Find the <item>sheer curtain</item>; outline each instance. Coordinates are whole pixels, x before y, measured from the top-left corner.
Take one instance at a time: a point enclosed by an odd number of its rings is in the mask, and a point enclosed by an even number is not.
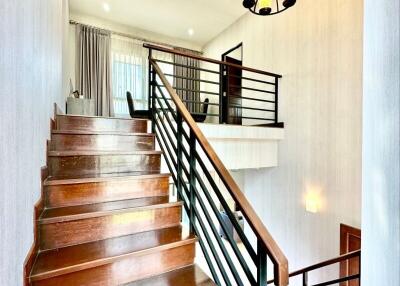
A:
[[[126,92],[129,91],[131,92],[136,110],[148,110],[148,49],[143,47],[144,42],[120,36],[114,35],[113,34],[111,43],[112,73],[112,85],[114,104],[114,109],[116,116],[123,117],[129,117],[129,111],[126,98]],[[154,52],[153,57],[166,61],[172,62],[172,56],[165,53]],[[171,65],[159,63],[160,67],[164,73],[173,74],[173,66]],[[172,82],[172,78],[170,78],[171,84]]]
[[[112,70],[112,86],[114,102],[114,111],[117,116],[125,117],[129,117],[129,111],[127,103],[126,94],[127,90],[131,92],[136,110],[144,110],[148,109],[148,93],[147,89],[148,73],[148,54],[147,49],[143,48],[143,43],[132,39],[113,35],[111,44]]]
[[[131,92],[136,110],[148,110],[148,49],[143,47],[144,42],[121,36],[113,35],[111,43],[112,73],[112,85],[114,108],[115,114],[120,117],[129,117],[129,112],[126,97],[126,92],[129,91]],[[153,58],[173,63],[173,55],[163,52],[153,51]],[[157,63],[165,74],[174,75],[174,69],[172,64],[162,63]],[[170,83],[173,84],[173,76],[166,76]],[[168,97],[168,92],[163,93]]]

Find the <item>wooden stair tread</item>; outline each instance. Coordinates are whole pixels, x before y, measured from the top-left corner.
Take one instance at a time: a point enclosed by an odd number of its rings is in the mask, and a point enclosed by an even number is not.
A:
[[[149,151],[122,151],[117,150],[113,151],[49,151],[48,154],[49,157],[63,157],[84,156],[92,156],[123,155],[161,155],[163,151],[157,151],[153,150]]]
[[[116,117],[110,117],[98,116],[82,115],[64,114],[57,114],[57,117],[68,117],[81,118],[98,119],[117,120],[137,121],[149,121],[149,119],[139,118],[134,118]]]
[[[56,134],[75,135],[105,135],[126,136],[136,136],[151,137],[155,137],[155,133],[132,133],[128,132],[112,131],[106,131],[86,130],[71,130],[61,129],[59,130],[52,130],[52,134]]]
[[[213,286],[217,285],[200,269],[200,267],[195,264],[175,270],[156,276],[142,280],[126,284],[123,286]]]
[[[118,259],[124,258],[128,256],[138,255],[142,255],[177,246],[193,243],[195,242],[195,237],[189,233],[189,231],[181,226],[167,228],[150,231],[98,241],[51,250],[40,252],[36,260],[31,276],[31,280],[35,280],[44,279],[72,272],[95,267],[113,262]]]
[[[158,171],[136,171],[138,172],[118,173],[104,173],[84,175],[74,176],[73,177],[69,176],[52,176],[47,178],[44,183],[45,186],[55,185],[72,184],[87,183],[91,183],[111,181],[125,180],[134,179],[159,178],[165,177],[169,177],[171,175],[168,173],[161,173]]]
[[[151,197],[135,199],[116,201],[85,205],[72,206],[48,209],[45,209],[40,218],[40,223],[43,224],[60,222],[104,216],[111,214],[128,212],[136,210],[152,209],[159,208],[177,206],[181,206],[182,202],[177,202],[169,196],[161,196],[159,197]]]

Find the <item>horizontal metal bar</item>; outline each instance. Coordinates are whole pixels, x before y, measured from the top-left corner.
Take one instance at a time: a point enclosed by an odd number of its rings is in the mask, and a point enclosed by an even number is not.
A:
[[[188,100],[183,100],[181,99],[182,102],[187,103],[194,103],[205,104],[213,106],[219,106],[219,104],[217,103],[204,103],[204,101],[200,101]],[[169,101],[174,101],[170,98],[168,98]]]
[[[275,83],[274,82],[270,82],[262,80],[255,79],[247,77],[240,76],[232,74],[225,74],[229,77],[232,77],[246,80],[262,83],[271,85],[275,85]]]
[[[351,259],[356,257],[360,257],[361,253],[361,250],[357,250],[346,254],[341,255],[341,256],[318,263],[304,268],[293,272],[289,274],[289,277],[293,277],[297,276],[302,275],[305,273],[308,273],[337,263]],[[274,280],[270,280],[269,279],[268,284],[270,284],[274,282]],[[355,279],[357,278],[353,278],[351,279]],[[320,286],[322,285],[317,284]],[[331,284],[326,284],[329,285]]]
[[[202,82],[212,84],[218,85],[221,83],[217,82],[208,80],[198,79],[191,78],[189,77],[179,76],[171,74],[165,73],[164,75],[168,77],[172,77],[176,78],[185,79],[189,80]]]
[[[234,87],[240,89],[249,90],[259,92],[271,94],[275,94],[275,92],[264,90],[252,88],[240,86],[229,84],[229,87]]]
[[[247,100],[257,101],[262,102],[275,103],[275,101],[262,99],[247,97],[241,96],[230,94],[229,97],[237,98]]]
[[[161,60],[154,59],[154,61],[166,64],[174,65],[175,66],[184,67],[190,69],[202,71],[211,73],[215,74],[219,74],[219,72],[207,69],[195,67],[181,64],[179,64],[172,62]]]
[[[194,115],[203,115],[206,113],[202,113],[192,112],[189,114]],[[210,116],[219,117],[219,114],[217,114],[207,113],[207,116]]]
[[[233,104],[230,104],[227,106],[232,107],[233,107],[241,109],[246,109],[251,110],[262,111],[271,112],[275,112],[275,110],[264,109],[258,108],[247,107]]]
[[[204,91],[200,90],[196,90],[184,88],[172,87],[176,90],[179,90],[192,92],[196,93],[205,94],[215,95],[219,96],[219,93],[213,92]],[[160,87],[165,87],[164,85],[160,85]]]
[[[243,116],[239,117],[232,115],[228,116],[230,117],[234,117],[244,119],[260,120],[271,121],[276,121],[273,119],[266,118],[252,117],[247,117]]]
[[[347,281],[358,279],[360,278],[360,275],[358,274],[354,274],[356,275],[352,275],[345,277],[337,279],[322,283],[312,285],[315,286],[326,286],[335,284]]]
[[[357,250],[340,256],[332,259],[327,260],[305,268],[298,270],[294,272],[290,273],[290,277],[295,276],[301,274],[305,272],[308,272],[321,268],[337,263],[343,261],[356,257],[359,257],[361,254],[361,250]]]

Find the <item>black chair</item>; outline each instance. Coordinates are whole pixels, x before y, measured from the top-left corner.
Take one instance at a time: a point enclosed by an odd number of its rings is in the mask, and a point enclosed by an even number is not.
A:
[[[202,104],[203,106],[201,114],[192,114],[192,116],[195,121],[196,122],[201,123],[205,121],[207,116],[209,99],[207,97],[204,102]]]
[[[149,118],[149,111],[147,110],[135,110],[134,103],[131,93],[128,91],[127,90],[126,97],[127,95],[127,100],[129,111],[131,118]]]

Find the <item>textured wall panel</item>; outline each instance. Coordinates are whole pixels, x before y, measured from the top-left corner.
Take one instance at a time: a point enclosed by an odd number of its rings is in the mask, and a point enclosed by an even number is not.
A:
[[[62,78],[62,66],[63,44],[63,28],[68,26],[64,25],[67,18],[68,1],[44,0],[1,0],[0,6],[0,169],[0,285],[14,286],[22,284],[22,275],[23,263],[33,240],[33,206],[40,196],[40,168],[45,165],[46,153],[46,141],[49,137],[49,121],[52,116],[54,101],[63,107]]]

